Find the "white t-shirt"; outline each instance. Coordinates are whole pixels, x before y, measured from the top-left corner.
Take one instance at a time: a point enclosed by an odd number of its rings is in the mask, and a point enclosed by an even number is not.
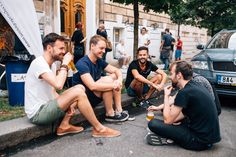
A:
[[[118,58],[118,59],[125,56],[124,53],[125,55],[125,48],[122,44],[118,43],[120,44],[117,44],[116,49],[116,58]]]
[[[147,43],[147,42],[149,39],[150,41],[149,36],[148,34],[143,34],[145,35],[140,34],[139,37],[139,44],[138,45],[139,47],[144,46],[149,47],[143,43]]]
[[[30,66],[27,73],[25,83],[25,111],[29,119],[33,117],[42,105],[46,103],[50,100],[54,100],[53,87],[50,85],[45,81],[39,78],[40,75],[44,73],[55,73],[56,71],[56,66],[53,62],[51,69],[45,59],[41,56],[39,57],[38,57],[34,60],[33,61]]]

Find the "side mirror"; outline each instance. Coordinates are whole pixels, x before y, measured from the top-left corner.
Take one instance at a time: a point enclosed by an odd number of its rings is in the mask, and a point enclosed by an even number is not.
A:
[[[200,44],[198,46],[197,44],[197,49],[202,50],[204,49],[204,45]]]

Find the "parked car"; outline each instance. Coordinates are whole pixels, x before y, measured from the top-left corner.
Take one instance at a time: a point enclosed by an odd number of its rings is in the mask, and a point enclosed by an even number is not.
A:
[[[236,96],[236,30],[222,30],[215,35],[206,45],[207,46],[202,45],[198,45],[197,48],[201,50],[201,52],[193,57],[192,59],[193,71],[203,76],[209,80],[211,84],[215,87],[217,93],[223,95]]]

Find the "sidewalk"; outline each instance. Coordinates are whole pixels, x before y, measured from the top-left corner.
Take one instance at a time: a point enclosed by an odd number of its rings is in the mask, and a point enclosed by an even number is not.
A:
[[[29,122],[28,118],[26,117],[22,117],[24,118],[20,118],[2,122],[0,122],[0,152],[5,149],[9,147],[15,146],[21,143],[27,142],[33,139],[34,139],[51,134],[54,134],[57,124],[55,124],[47,126],[37,126]],[[134,98],[130,97],[125,94],[122,94],[122,107],[126,107],[132,104]],[[95,108],[95,113],[98,117],[104,114],[105,114],[105,109],[103,103]],[[71,121],[72,124],[77,124],[85,121],[84,117],[81,114],[77,114],[79,115],[73,117]]]
[[[84,157],[235,157],[236,151],[236,134],[235,130],[236,112],[236,107],[231,106],[227,107],[225,104],[222,109],[222,113],[219,118],[220,118],[220,124],[221,134],[222,140],[218,143],[214,145],[212,149],[204,151],[192,151],[186,150],[176,145],[166,146],[151,146],[147,144],[144,137],[147,133],[147,127],[146,114],[145,110],[138,112],[141,108],[133,108],[130,112],[131,115],[136,117],[135,121],[128,121],[121,123],[102,123],[107,126],[121,131],[122,135],[118,137],[114,138],[93,138],[91,135],[92,127],[87,128],[82,132],[78,134],[70,135],[62,137],[55,137],[52,139],[44,139],[44,141],[39,141],[32,143],[24,148],[15,150],[15,152],[11,151],[9,155],[15,157],[29,156],[40,157],[48,156],[65,157],[77,156]],[[159,113],[156,113],[155,118],[160,118],[163,116]]]

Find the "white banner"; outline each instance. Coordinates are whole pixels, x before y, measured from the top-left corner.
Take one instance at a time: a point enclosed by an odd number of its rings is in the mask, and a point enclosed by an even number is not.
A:
[[[42,55],[43,51],[42,41],[41,39],[36,11],[34,5],[33,0],[0,0],[0,11],[2,15],[6,20],[24,45],[31,55],[32,54],[36,56]]]

